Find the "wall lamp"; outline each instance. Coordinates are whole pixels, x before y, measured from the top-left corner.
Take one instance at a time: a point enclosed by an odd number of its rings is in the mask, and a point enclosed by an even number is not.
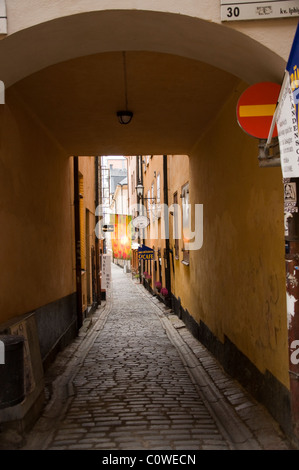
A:
[[[140,200],[143,196],[144,187],[139,180],[138,184],[135,189],[136,189],[137,197],[138,200]]]
[[[138,201],[139,200],[142,198],[145,200],[151,200],[155,202],[156,200],[155,196],[154,198],[143,197],[144,190],[144,186],[142,185],[140,181],[139,180],[138,184],[135,189],[136,189]]]

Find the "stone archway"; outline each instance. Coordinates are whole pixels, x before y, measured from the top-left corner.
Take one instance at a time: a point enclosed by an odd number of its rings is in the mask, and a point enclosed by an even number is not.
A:
[[[53,12],[44,6],[36,13],[28,1],[24,10],[24,4],[17,2],[13,9],[8,1],[8,35],[0,42],[1,77],[7,87],[25,77],[48,66],[74,58],[104,52],[121,50],[136,51],[151,51],[177,55],[201,61],[219,68],[237,76],[248,83],[264,80],[281,80],[289,42],[292,36],[294,20],[286,20],[277,38],[277,23],[271,21],[268,28],[258,26],[254,28],[242,27],[228,27],[216,21],[211,14],[211,19],[205,14],[203,18],[182,12],[144,10],[140,9],[116,9],[75,13],[62,4],[61,8],[53,6]]]

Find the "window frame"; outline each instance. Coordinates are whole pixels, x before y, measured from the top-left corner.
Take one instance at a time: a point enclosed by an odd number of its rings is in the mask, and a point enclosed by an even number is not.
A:
[[[182,210],[182,215],[183,225],[182,230],[188,223],[188,228],[190,224],[190,219],[191,215],[189,211],[189,182],[186,182],[181,188]],[[183,246],[182,250],[183,254],[183,258],[182,263],[186,265],[190,265],[190,251],[185,249],[185,244],[184,235],[183,237]],[[188,206],[187,211],[187,221],[186,218],[186,214],[184,211],[186,210],[186,206]]]

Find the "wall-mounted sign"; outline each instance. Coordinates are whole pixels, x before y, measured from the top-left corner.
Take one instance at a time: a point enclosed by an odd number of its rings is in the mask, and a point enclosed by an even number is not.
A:
[[[5,0],[0,0],[0,35],[3,34],[7,34],[7,17],[6,8],[6,4]]]
[[[290,179],[284,179],[284,212],[289,214],[291,213],[298,212],[297,201],[297,197],[296,184],[295,182],[291,182]]]
[[[286,68],[285,75],[275,116],[278,132],[282,172],[284,178],[299,178],[299,142],[298,135],[299,129],[298,125],[299,119],[299,82],[298,78],[299,58],[299,24],[298,24],[290,54]]]
[[[269,82],[261,82],[251,86],[245,90],[239,99],[237,105],[237,120],[242,129],[251,136],[261,139],[266,139],[268,136],[280,91],[281,86],[275,83]],[[277,129],[275,128],[273,135],[273,137],[277,137]]]
[[[298,17],[299,15],[299,9],[298,0],[270,0],[266,1],[246,0],[221,0],[221,21],[231,21],[250,20],[271,19],[275,18]]]
[[[141,246],[143,247],[139,247],[138,250],[138,257],[139,259],[148,260],[153,260],[154,258],[154,250],[144,245]]]
[[[103,225],[102,230],[104,232],[114,232],[114,225]]]
[[[111,262],[112,258],[111,255],[106,254],[102,254],[102,278],[101,287],[102,289],[107,291],[110,287],[111,283]]]
[[[133,219],[132,222],[132,223],[135,228],[142,229],[146,228],[149,224],[150,222],[147,216],[143,215],[139,215],[139,216]]]
[[[298,127],[296,119],[296,109],[294,103],[290,82],[287,80],[282,94],[276,119],[278,130],[278,134],[280,151],[281,165],[283,176],[285,178],[299,177],[299,161],[298,163],[299,154]]]

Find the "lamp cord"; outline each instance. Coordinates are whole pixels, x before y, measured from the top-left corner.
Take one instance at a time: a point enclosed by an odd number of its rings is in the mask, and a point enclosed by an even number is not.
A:
[[[125,96],[125,108],[127,111],[128,107],[128,103],[127,90],[127,76],[126,59],[126,53],[127,52],[123,51],[123,62],[124,74],[124,78]]]

